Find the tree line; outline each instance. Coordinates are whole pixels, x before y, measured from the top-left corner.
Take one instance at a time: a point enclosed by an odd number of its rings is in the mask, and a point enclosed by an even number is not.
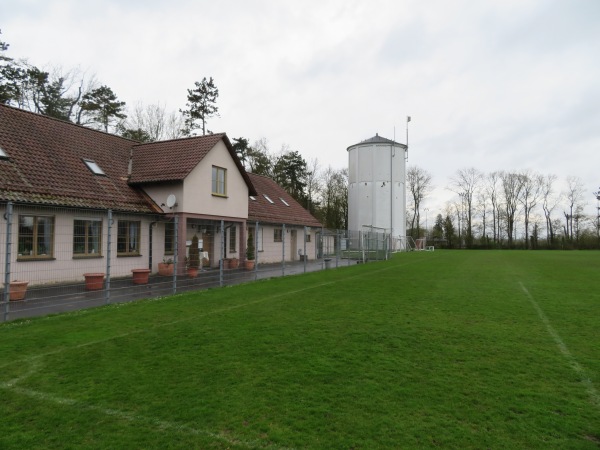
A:
[[[219,115],[218,101],[219,91],[213,78],[204,78],[187,91],[187,107],[176,112],[167,112],[165,105],[137,103],[133,108],[127,108],[126,102],[120,100],[110,87],[99,82],[96,77],[76,69],[65,71],[59,68],[41,69],[23,59],[16,59],[8,56],[9,44],[0,40],[0,103],[6,104],[62,120],[116,134],[140,142],[151,142],[209,133],[208,120]],[[336,170],[330,167],[322,169],[317,159],[306,161],[299,152],[284,145],[277,154],[269,149],[266,138],[258,139],[251,146],[247,138],[232,139],[234,148],[247,171],[272,178],[328,228],[345,229],[347,224],[347,170]]]
[[[585,205],[591,194],[599,200],[600,193],[587,193],[581,180],[574,176],[567,176],[563,190],[557,186],[559,180],[556,175],[546,175],[530,171],[496,171],[484,173],[474,168],[459,169],[453,176],[447,189],[455,194],[454,199],[446,204],[444,213],[436,215],[431,227],[423,226],[422,220],[423,204],[432,191],[431,176],[426,170],[418,167],[410,167],[407,172],[407,190],[409,195],[408,224],[408,233],[414,238],[424,237],[442,247],[455,248],[482,248],[567,249],[600,248],[600,216],[584,214]]]

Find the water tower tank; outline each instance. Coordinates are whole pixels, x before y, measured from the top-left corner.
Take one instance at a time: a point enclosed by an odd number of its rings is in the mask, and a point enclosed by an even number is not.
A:
[[[347,148],[349,156],[348,217],[348,230],[367,230],[391,232],[394,237],[406,237],[406,203],[405,199],[406,157],[407,146],[385,138],[377,135]]]

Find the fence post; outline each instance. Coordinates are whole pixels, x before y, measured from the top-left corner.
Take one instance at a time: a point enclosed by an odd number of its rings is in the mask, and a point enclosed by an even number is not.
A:
[[[111,260],[112,238],[112,230],[113,220],[112,209],[109,209],[108,212],[107,247],[106,272],[105,297],[106,304],[110,303],[110,284],[111,276],[110,278],[111,264]]]
[[[255,225],[254,248],[255,249],[254,253],[255,259],[254,272],[255,282],[258,278],[258,260],[259,250],[258,246],[259,226],[259,221],[256,221]]]
[[[224,235],[225,231],[224,224],[224,220],[221,220],[220,235],[220,254],[219,269],[220,267],[219,284],[221,288],[224,284],[223,273],[223,265],[224,261],[223,261],[225,254],[225,249],[224,247],[225,243],[225,239]]]
[[[308,227],[304,226],[304,238],[303,249],[304,269],[304,273],[306,273],[307,269],[307,254],[306,250],[307,232],[307,228]]]
[[[179,238],[178,234],[179,228],[179,216],[175,215],[174,220],[174,267],[172,279],[172,292],[174,296],[177,292],[177,285],[178,263],[178,252]]]
[[[339,261],[341,254],[341,237],[340,232],[341,231],[337,230],[336,235],[336,241],[337,239],[336,246],[336,268],[340,267],[339,266]]]
[[[12,202],[7,202],[5,217],[6,221],[6,238],[5,267],[4,290],[4,315],[3,321],[7,321],[9,315],[10,287],[12,248],[12,224],[13,206]]]
[[[285,243],[286,227],[284,223],[282,226],[282,276],[285,276]]]

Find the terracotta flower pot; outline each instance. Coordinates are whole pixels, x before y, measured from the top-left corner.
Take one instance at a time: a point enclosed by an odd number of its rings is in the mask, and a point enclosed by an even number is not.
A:
[[[188,267],[187,269],[187,273],[188,277],[193,278],[197,277],[199,269],[197,268]]]
[[[133,277],[133,283],[136,284],[147,284],[149,279],[149,277],[150,269],[132,269]]]
[[[104,283],[104,273],[84,273],[83,275],[85,278],[86,290],[102,290]]]
[[[164,276],[172,276],[173,274],[174,268],[174,264],[170,263],[159,263],[158,266],[158,271],[159,275]]]
[[[236,258],[230,258],[229,261],[229,268],[233,269],[237,269],[239,266],[239,260]]]
[[[26,281],[15,281],[11,282],[10,281],[9,292],[10,301],[19,301],[24,300],[26,293],[28,282]]]
[[[246,260],[245,263],[245,269],[248,270],[253,270],[255,266],[255,261],[253,260]]]

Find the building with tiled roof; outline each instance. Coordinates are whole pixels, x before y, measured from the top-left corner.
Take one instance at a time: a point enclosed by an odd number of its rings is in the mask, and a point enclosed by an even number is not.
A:
[[[193,238],[198,238],[205,267],[220,267],[220,260],[244,260],[248,233],[255,229],[258,221],[261,237],[275,223],[296,237],[308,227],[320,228],[320,223],[272,180],[246,173],[225,133],[143,144],[121,137],[0,104],[0,218],[0,247],[10,253],[10,266],[3,257],[0,263],[0,275],[9,268],[12,279],[27,277],[32,284],[79,279],[85,272],[110,272],[112,276],[131,276],[131,269],[146,268],[155,273],[159,262],[179,254],[181,270]],[[287,257],[294,260],[305,240],[273,242],[279,249],[288,244]],[[265,195],[275,201],[268,204]]]
[[[250,197],[248,216],[249,225],[260,222],[258,240],[259,259],[265,262],[271,262],[280,261],[282,257],[282,245],[287,254],[286,259],[294,261],[305,255],[311,259],[315,259],[318,251],[315,245],[317,233],[321,231],[323,225],[271,178],[264,176],[248,173],[250,179],[258,194]]]

